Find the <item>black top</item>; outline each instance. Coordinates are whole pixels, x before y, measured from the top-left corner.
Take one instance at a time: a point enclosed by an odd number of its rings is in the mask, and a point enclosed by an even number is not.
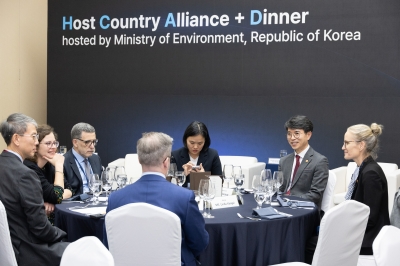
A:
[[[388,206],[388,192],[386,176],[381,168],[371,157],[367,157],[361,165],[359,173],[351,199],[358,201],[370,207],[370,213],[360,253],[362,255],[372,255],[372,244],[382,227],[386,225],[390,225]]]
[[[212,175],[222,175],[222,169],[220,159],[217,151],[213,149],[209,148],[201,151],[198,158],[197,165],[200,165],[201,163],[205,171],[210,171]],[[187,148],[183,147],[179,149],[172,152],[178,171],[184,171],[182,166],[190,161],[189,152]],[[190,175],[188,175],[185,182],[185,188],[190,181]]]
[[[43,168],[40,168],[36,163],[29,160],[24,160],[24,164],[29,168],[35,171],[38,176],[40,180],[43,192],[43,198],[44,202],[46,202],[54,204],[61,203],[63,196],[64,189],[58,186],[54,186],[55,172],[55,168],[51,163],[47,162]],[[64,177],[64,188],[72,190],[71,189],[66,179]]]

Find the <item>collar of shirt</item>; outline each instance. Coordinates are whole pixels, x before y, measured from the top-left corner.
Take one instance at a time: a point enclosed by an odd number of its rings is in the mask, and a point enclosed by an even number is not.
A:
[[[21,161],[22,163],[23,161],[21,155],[20,155],[17,153],[11,150],[5,149],[6,151],[12,153],[18,157]]]
[[[80,163],[82,163],[83,162],[85,158],[78,153],[72,148],[72,152],[75,157],[78,161]]]
[[[298,154],[295,153],[295,156],[298,155],[300,156],[300,162],[301,164],[302,160],[309,149],[311,147],[308,145],[306,149],[305,149],[301,152]]]
[[[164,178],[165,178],[165,175],[161,174],[163,173],[157,172],[144,172],[143,171],[142,176],[147,175],[158,175]]]

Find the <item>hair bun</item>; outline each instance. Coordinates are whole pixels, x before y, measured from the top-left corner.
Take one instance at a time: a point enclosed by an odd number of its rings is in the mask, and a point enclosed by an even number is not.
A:
[[[378,136],[382,134],[383,126],[376,123],[372,123],[370,127],[372,132],[375,136]]]

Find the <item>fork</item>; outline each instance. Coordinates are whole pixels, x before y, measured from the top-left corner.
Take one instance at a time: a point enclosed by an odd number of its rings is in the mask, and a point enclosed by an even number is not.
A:
[[[245,218],[256,221],[260,221],[262,219],[250,217],[244,217],[239,213],[237,213],[237,216],[240,218]]]

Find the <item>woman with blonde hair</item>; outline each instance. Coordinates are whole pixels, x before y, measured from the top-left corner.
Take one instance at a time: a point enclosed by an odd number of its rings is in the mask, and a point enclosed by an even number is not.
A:
[[[357,167],[352,176],[345,199],[348,200],[355,200],[365,204],[370,207],[370,213],[365,233],[360,252],[361,255],[372,255],[372,244],[382,227],[390,224],[388,209],[388,196],[387,181],[384,172],[375,160],[377,157],[377,152],[379,148],[379,137],[382,132],[383,126],[373,123],[369,126],[362,124],[354,125],[348,128],[344,136],[344,142],[342,149],[344,152],[344,159],[356,161]]]

